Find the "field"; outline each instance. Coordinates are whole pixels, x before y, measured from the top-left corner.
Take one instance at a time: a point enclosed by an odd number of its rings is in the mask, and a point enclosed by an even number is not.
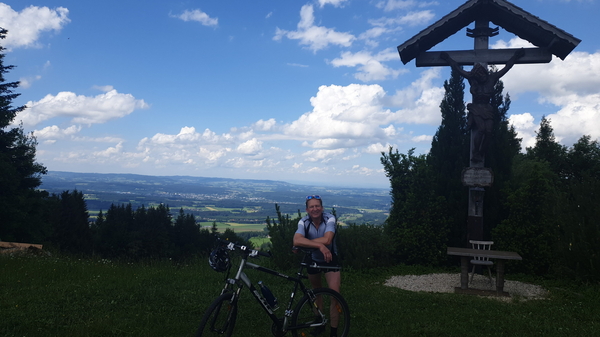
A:
[[[202,226],[212,226],[212,222],[217,222],[219,227],[232,228],[237,232],[248,231],[262,231],[267,217],[277,218],[275,204],[281,208],[281,212],[293,218],[297,216],[299,211],[304,213],[304,201],[307,191],[324,197],[326,211],[330,212],[335,209],[341,224],[349,223],[381,225],[385,220],[390,207],[391,198],[387,189],[363,189],[304,186],[277,181],[259,180],[242,180],[194,177],[162,177],[124,174],[111,174],[75,173],[51,171],[43,177],[42,188],[50,193],[60,193],[66,190],[78,190],[84,194],[91,221],[94,221],[101,209],[106,216],[106,211],[113,205],[131,204],[134,210],[140,207],[155,207],[161,204],[167,205],[175,218],[181,208],[187,214],[192,214]]]
[[[36,256],[14,257],[2,254],[0,260],[0,313],[0,335],[5,337],[22,336],[99,336],[192,336],[205,309],[218,294],[224,276],[210,269],[205,258],[184,264],[169,261],[133,263],[51,256]],[[550,291],[549,298],[541,300],[501,302],[494,299],[466,295],[413,292],[385,286],[385,280],[393,275],[424,274],[436,271],[424,268],[398,266],[393,268],[367,271],[343,271],[342,292],[351,308],[351,336],[600,336],[600,287],[596,285],[585,286],[563,281],[520,279],[540,284]],[[249,293],[244,293],[234,335],[248,337],[270,336],[270,323],[258,305],[250,300]],[[249,270],[249,277],[254,281],[263,280],[282,301],[290,293],[289,285],[272,276]],[[260,259],[261,264],[270,262]]]
[[[221,222],[216,222],[217,227],[220,233],[223,233],[227,229],[233,229],[236,233],[249,232],[262,232],[265,227],[265,223],[257,224],[247,224],[228,222],[225,223]],[[200,226],[208,229],[212,228],[213,222],[200,222],[199,224]]]

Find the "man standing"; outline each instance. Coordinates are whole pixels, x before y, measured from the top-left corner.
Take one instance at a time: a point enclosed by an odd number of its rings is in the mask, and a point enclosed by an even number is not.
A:
[[[316,249],[311,256],[313,261],[318,265],[322,267],[337,267],[336,269],[318,268],[308,268],[308,277],[312,287],[317,288],[323,287],[321,281],[322,273],[324,273],[327,284],[330,289],[340,292],[341,277],[336,244],[334,239],[336,232],[336,219],[332,214],[323,212],[322,198],[317,195],[306,196],[306,211],[308,215],[304,217],[299,221],[297,230],[293,238],[293,245],[303,247]],[[339,313],[331,311],[331,336],[336,336],[337,330],[337,322],[336,318]],[[333,304],[331,308],[336,308]]]

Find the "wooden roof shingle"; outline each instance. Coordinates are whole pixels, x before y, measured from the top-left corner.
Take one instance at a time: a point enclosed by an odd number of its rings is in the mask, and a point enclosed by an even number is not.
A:
[[[478,19],[487,20],[514,34],[540,48],[544,48],[559,58],[564,59],[582,40],[529,13],[517,6],[505,0],[469,0],[461,6],[397,47],[401,60],[405,64],[417,57],[420,53],[428,50]]]

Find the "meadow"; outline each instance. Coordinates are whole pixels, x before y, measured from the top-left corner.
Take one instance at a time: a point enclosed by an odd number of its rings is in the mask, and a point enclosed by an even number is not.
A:
[[[56,256],[11,256],[0,253],[0,336],[192,336],[205,309],[219,293],[224,275],[211,270],[205,258],[184,263],[176,263],[172,261],[153,261],[132,263]],[[351,307],[351,336],[587,336],[600,335],[600,287],[557,280],[536,280],[516,275],[508,276],[541,285],[549,291],[548,298],[541,300],[500,302],[494,299],[469,295],[414,292],[384,286],[385,280],[394,275],[425,274],[440,271],[421,267],[396,266],[392,268],[363,271],[343,271],[342,292]],[[270,336],[270,322],[247,292],[243,294],[235,336]],[[288,297],[291,286],[280,279],[254,271],[248,271],[252,281],[263,280],[283,302]],[[267,266],[270,262],[263,258],[258,262]]]

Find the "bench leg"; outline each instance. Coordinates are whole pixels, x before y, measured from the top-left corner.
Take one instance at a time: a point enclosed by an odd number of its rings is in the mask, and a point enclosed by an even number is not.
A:
[[[497,267],[496,290],[499,294],[503,292],[504,284],[504,262],[502,259],[498,259],[497,263]]]
[[[468,289],[469,277],[469,257],[465,256],[461,256],[461,289]]]

